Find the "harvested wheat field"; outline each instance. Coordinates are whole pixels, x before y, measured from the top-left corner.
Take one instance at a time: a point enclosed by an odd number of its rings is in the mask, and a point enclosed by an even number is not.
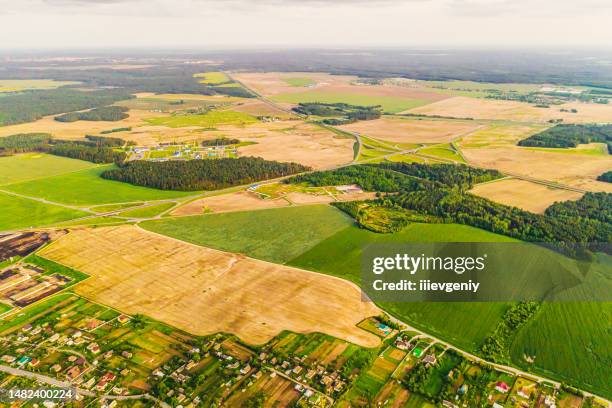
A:
[[[219,332],[230,332],[251,343],[265,343],[284,329],[302,333],[321,332],[368,347],[376,346],[380,341],[375,336],[356,327],[357,323],[366,317],[378,314],[378,309],[371,303],[362,302],[359,289],[349,282],[336,278],[194,245],[146,231],[134,226],[116,227],[80,230],[71,232],[43,250],[40,255],[88,274],[90,278],[78,285],[75,290],[83,296],[130,314],[141,313],[194,334],[203,335]]]
[[[510,175],[518,175],[556,182],[590,191],[601,191],[612,192],[612,184],[596,181],[597,177],[612,168],[612,157],[608,155],[569,154],[561,152],[539,151],[513,146],[495,147],[463,149],[463,154],[470,164],[479,167],[495,169]]]
[[[296,162],[317,169],[321,169],[351,162],[353,158],[353,139],[338,138],[334,133],[318,126],[306,123],[300,123],[290,128],[275,132],[268,132],[262,137],[250,139],[242,137],[233,133],[227,135],[243,140],[256,142],[256,144],[241,147],[239,152],[241,156],[255,156],[270,160],[274,160],[282,162]]]
[[[254,193],[243,191],[239,192],[209,197],[196,200],[188,203],[174,210],[171,214],[177,216],[200,215],[207,212],[229,212],[250,210],[285,207],[290,203],[283,199],[262,199]]]
[[[517,179],[506,179],[498,181],[487,183],[475,186],[470,192],[474,194],[502,204],[518,207],[534,213],[543,213],[543,211],[555,202],[560,201],[577,200],[581,198],[583,194],[576,192],[548,187],[544,185]]]
[[[348,131],[355,132],[389,142],[404,143],[447,143],[476,130],[481,126],[476,123],[467,121],[423,120],[392,118],[385,117],[380,119],[367,121],[361,121],[340,127]]]
[[[463,97],[453,97],[448,99],[412,109],[405,113],[448,116],[462,118],[509,120],[523,122],[538,122],[543,123],[553,119],[563,119],[563,123],[605,123],[612,122],[612,106],[600,104],[591,104],[575,102],[561,105],[554,105],[549,108],[539,108],[529,104],[521,102]],[[561,112],[560,109],[576,109],[578,113]]]

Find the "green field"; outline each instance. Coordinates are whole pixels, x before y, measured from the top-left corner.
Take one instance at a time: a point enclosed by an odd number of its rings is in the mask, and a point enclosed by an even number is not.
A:
[[[468,226],[452,224],[418,224],[414,223],[398,233],[388,234],[378,234],[355,227],[346,228],[322,242],[310,250],[290,261],[290,265],[333,275],[359,283],[361,254],[364,246],[370,243],[434,242],[438,241],[457,242],[499,242],[512,241],[508,238]],[[452,307],[444,303],[407,303],[398,303],[380,304],[383,308],[400,318],[427,332],[445,339],[469,350],[475,351],[484,339],[496,325],[506,308],[505,304],[493,303],[482,304],[472,303],[453,303]]]
[[[197,126],[197,127],[212,128],[221,125],[227,125],[242,126],[258,122],[256,118],[245,113],[228,110],[214,110],[205,114],[191,115],[178,115],[167,117],[154,118],[146,120],[149,124],[154,125],[165,126],[173,128]]]
[[[50,155],[35,153],[26,153],[7,157],[0,157],[0,185],[13,183],[72,172],[96,166],[89,162],[73,159]]]
[[[146,229],[196,244],[233,252],[243,253],[252,257],[279,263],[284,263],[315,246],[319,242],[353,223],[344,213],[329,206],[315,205],[313,206],[291,207],[278,209],[214,214],[149,221],[140,224]]]
[[[117,215],[121,217],[136,218],[146,218],[153,217],[173,207],[176,203],[171,202],[169,203],[163,203],[140,208],[133,209],[118,213]]]
[[[33,200],[14,196],[4,193],[0,193],[0,231],[5,231],[47,225],[72,219],[82,217],[89,214],[85,212],[69,209],[63,207],[41,203]]]
[[[16,80],[0,79],[0,93],[12,92],[16,92],[24,90],[35,90],[54,89],[63,86],[79,84],[81,82],[67,81],[60,81],[45,79]]]
[[[387,96],[374,96],[352,93],[338,93],[315,90],[301,92],[282,94],[272,96],[271,99],[277,102],[290,103],[310,102],[333,103],[344,103],[364,106],[381,105],[384,111],[388,113],[396,113],[427,104],[429,102],[424,100],[403,98]]]
[[[303,77],[299,77],[294,78],[288,78],[284,79],[284,82],[293,87],[304,87],[311,86],[316,84],[316,81],[312,80],[311,78]]]
[[[444,144],[442,145],[438,145],[431,147],[425,148],[418,151],[424,155],[432,156],[440,158],[444,160],[450,160],[458,162],[465,162],[462,156],[453,148],[451,144]]]
[[[208,85],[216,85],[224,83],[230,81],[230,79],[225,73],[221,72],[207,72],[205,73],[199,73],[194,75],[195,78],[200,78],[199,82]]]
[[[59,227],[82,226],[86,225],[94,227],[97,226],[112,224],[127,223],[127,221],[123,219],[112,217],[92,217],[90,218],[83,219],[72,221],[68,221],[60,223],[54,224],[54,226]]]
[[[514,363],[525,368],[533,367],[539,373],[563,379],[570,384],[577,385],[596,392],[608,398],[612,398],[612,389],[609,381],[612,376],[612,350],[610,346],[610,330],[612,326],[612,303],[596,303],[544,303],[535,318],[529,321],[525,327],[519,331],[511,347],[511,353]],[[533,366],[524,360],[524,355],[536,356]]]
[[[6,186],[3,188],[17,193],[34,197],[39,197],[56,202],[77,205],[90,205],[155,200],[174,198],[196,194],[191,192],[166,191],[131,185],[126,183],[104,179],[99,176],[103,171],[112,167],[112,164],[88,169],[76,172]]]

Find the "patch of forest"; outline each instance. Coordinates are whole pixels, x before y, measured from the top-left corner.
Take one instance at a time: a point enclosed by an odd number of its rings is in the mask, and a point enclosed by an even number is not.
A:
[[[224,146],[236,144],[240,143],[240,139],[221,137],[209,140],[205,140],[201,142],[201,145],[205,147],[210,146]]]
[[[607,182],[612,183],[612,171],[608,171],[597,177],[597,180]]]
[[[334,126],[343,125],[365,120],[372,120],[380,118],[382,111],[382,107],[378,105],[376,106],[364,106],[352,105],[344,103],[321,103],[316,102],[312,103],[301,103],[292,110],[301,115],[326,117],[320,121],[325,124]]]
[[[467,192],[471,184],[500,176],[497,172],[470,168],[464,165],[431,165],[398,163],[354,166],[296,176],[285,181],[289,183],[306,183],[316,186],[347,184],[357,184],[365,190],[387,194],[379,194],[378,204],[394,209],[402,208],[412,214],[417,213],[441,222],[461,223],[529,242],[555,243],[555,249],[572,256],[589,258],[592,251],[609,251],[609,243],[612,239],[612,225],[610,214],[612,194],[606,193],[587,194],[581,200],[558,203],[550,207],[545,214],[535,214],[518,208],[496,203],[487,199],[473,195]],[[356,210],[347,205],[340,207],[350,214]]]
[[[35,121],[47,115],[53,115],[109,105],[118,101],[134,98],[129,92],[119,89],[108,89],[88,92],[65,88],[58,89],[29,91],[7,95],[0,98],[0,125],[8,125]]]
[[[137,185],[166,190],[192,191],[203,190],[213,190],[286,176],[309,170],[311,168],[295,163],[283,163],[251,157],[242,157],[237,159],[227,158],[208,160],[179,161],[157,162],[135,161],[122,164],[119,168],[106,171],[101,174],[103,178],[125,182]]]
[[[558,125],[531,136],[518,142],[519,146],[539,147],[560,148],[568,148],[575,147],[579,144],[585,144],[597,142],[606,144],[608,149],[608,153],[612,155],[612,125],[584,124],[558,124]]]
[[[130,117],[127,113],[129,109],[121,106],[104,106],[106,107],[95,108],[89,111],[65,113],[54,118],[57,121],[62,122],[89,121],[119,121]]]
[[[69,141],[57,139],[53,139],[50,134],[42,133],[31,133],[29,134],[18,134],[0,138],[0,156],[9,156],[17,153],[34,152],[39,152],[88,161],[99,164],[106,163],[120,163],[124,161],[127,155],[123,152],[114,150],[113,148],[122,146],[126,143],[123,139],[108,137],[86,135],[86,140],[74,141]]]

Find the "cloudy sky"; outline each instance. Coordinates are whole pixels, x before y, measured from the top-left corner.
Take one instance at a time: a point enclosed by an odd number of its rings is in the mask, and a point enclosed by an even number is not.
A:
[[[0,48],[48,48],[165,47],[200,48],[236,47],[371,46],[569,46],[612,46],[612,1],[608,0],[0,0]]]

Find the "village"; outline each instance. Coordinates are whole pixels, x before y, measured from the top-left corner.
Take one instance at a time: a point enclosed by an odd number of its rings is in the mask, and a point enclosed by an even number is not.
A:
[[[533,379],[498,370],[489,365],[471,361],[425,335],[389,322],[384,316],[364,320],[358,326],[380,337],[383,344],[377,349],[365,349],[323,334],[305,335],[285,332],[263,346],[246,345],[234,336],[219,334],[202,337],[194,337],[139,315],[130,316],[71,294],[64,293],[53,296],[35,312],[36,316],[25,315],[3,328],[0,340],[0,389],[23,386],[25,374],[42,376],[26,384],[39,386],[73,387],[77,392],[77,401],[88,402],[97,400],[105,407],[122,406],[122,401],[140,397],[165,406],[181,407],[240,406],[263,396],[278,400],[281,406],[328,407],[348,403],[362,407],[364,390],[380,383],[375,400],[378,406],[391,406],[404,400],[431,392],[435,403],[450,408],[471,407],[477,399],[492,407],[529,407],[602,406],[591,400],[589,405],[582,405],[584,398],[575,392]],[[63,406],[67,402],[41,401],[45,407]]]
[[[144,160],[157,162],[161,162],[175,160],[194,160],[223,158],[234,158],[238,157],[238,148],[237,144],[226,145],[200,146],[196,144],[165,143],[161,143],[157,146],[130,146],[128,152],[129,160]]]

